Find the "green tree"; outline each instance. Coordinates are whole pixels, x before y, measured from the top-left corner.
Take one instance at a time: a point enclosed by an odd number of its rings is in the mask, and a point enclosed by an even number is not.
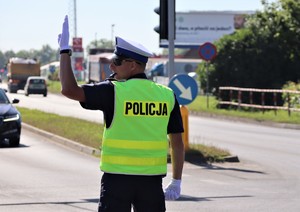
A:
[[[211,89],[216,89],[220,86],[232,86],[262,88],[275,88],[280,89],[288,81],[296,82],[300,77],[300,1],[290,0],[279,0],[278,2],[269,4],[267,1],[263,0],[264,10],[256,12],[254,15],[247,17],[247,21],[246,28],[238,30],[231,35],[225,36],[214,44],[217,46],[218,53],[217,57],[212,61],[209,70],[209,83]],[[199,68],[200,75],[203,76],[204,66]],[[202,85],[206,85],[206,78],[202,78]]]
[[[12,57],[29,58],[38,60],[41,64],[42,65],[58,60],[59,53],[58,49],[53,49],[48,45],[43,45],[41,49],[39,50],[32,49],[28,50],[21,50],[16,53],[13,51],[12,50],[4,52],[4,53],[0,51],[0,68],[6,65],[8,61]]]
[[[0,51],[0,69],[1,69],[5,66],[6,62],[6,59],[3,53]]]
[[[10,50],[5,52],[4,51],[4,55],[6,62],[7,64],[9,59],[9,58],[14,57],[16,57],[16,55],[14,51]]]
[[[59,60],[58,59],[58,51],[56,48],[55,50],[53,49],[48,45],[43,45],[40,51],[36,51],[32,53],[32,56],[36,58],[40,61],[41,64],[46,64],[51,62]]]
[[[32,56],[30,52],[31,51],[21,50],[16,53],[16,57],[23,58],[32,58]]]
[[[113,42],[110,40],[105,39],[101,39],[99,40],[95,40],[89,43],[86,48],[87,52],[89,52],[89,49],[94,48],[103,48],[112,49],[113,47]]]

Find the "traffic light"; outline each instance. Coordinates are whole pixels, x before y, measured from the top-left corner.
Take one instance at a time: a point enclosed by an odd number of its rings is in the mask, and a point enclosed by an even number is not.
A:
[[[168,0],[160,0],[160,6],[154,9],[155,12],[160,16],[159,19],[159,26],[156,26],[153,30],[160,34],[160,39],[168,39]]]

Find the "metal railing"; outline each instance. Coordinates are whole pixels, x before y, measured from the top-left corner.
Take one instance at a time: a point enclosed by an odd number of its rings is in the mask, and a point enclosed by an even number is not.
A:
[[[273,89],[260,89],[250,88],[230,87],[219,87],[219,102],[217,102],[221,105],[230,105],[238,107],[238,108],[243,107],[255,108],[260,109],[264,112],[264,110],[274,110],[276,114],[276,110],[287,110],[290,116],[291,111],[295,111],[300,112],[300,108],[293,108],[291,104],[291,94],[295,94],[300,96],[300,91],[285,90]],[[277,103],[277,94],[281,94],[282,96],[283,92],[287,94],[287,100],[286,98],[287,106],[278,106]],[[267,94],[269,93],[273,94],[273,105],[266,105],[265,102],[265,95]],[[260,93],[261,104],[254,104],[253,101],[253,97],[254,93]],[[223,93],[225,91],[229,92],[229,99],[225,99],[227,100],[222,99]],[[242,102],[242,99],[246,99],[241,96],[246,93],[248,93],[248,97],[247,102]]]

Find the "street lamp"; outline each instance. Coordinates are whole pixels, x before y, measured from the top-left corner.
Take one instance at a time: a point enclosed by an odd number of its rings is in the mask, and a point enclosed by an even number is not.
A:
[[[95,34],[95,46],[97,49],[97,31]]]
[[[111,27],[111,48],[113,48],[113,38],[114,34],[113,36],[114,32],[114,28],[115,24],[112,24]]]

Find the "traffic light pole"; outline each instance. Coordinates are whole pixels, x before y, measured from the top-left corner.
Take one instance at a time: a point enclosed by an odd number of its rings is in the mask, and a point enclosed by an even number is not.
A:
[[[169,72],[168,74],[169,80],[173,77],[175,73],[174,68],[174,48],[175,30],[175,12],[171,12],[174,11],[175,11],[175,0],[168,0],[168,39],[169,46],[168,44],[169,53],[168,57],[169,63]]]

